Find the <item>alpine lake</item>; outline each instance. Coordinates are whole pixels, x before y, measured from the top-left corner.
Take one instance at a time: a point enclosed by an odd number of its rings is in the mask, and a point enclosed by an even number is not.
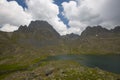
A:
[[[99,68],[106,71],[114,73],[120,74],[120,55],[59,55],[55,56],[50,56],[43,60],[44,61],[50,61],[65,60],[69,60],[77,62],[85,66],[86,66],[94,68]]]

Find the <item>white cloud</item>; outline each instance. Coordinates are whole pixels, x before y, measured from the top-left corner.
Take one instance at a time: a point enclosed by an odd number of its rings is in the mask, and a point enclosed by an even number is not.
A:
[[[89,8],[83,4],[81,2],[81,5],[78,5],[75,1],[71,1],[69,2],[65,2],[62,4],[64,9],[64,14],[69,21],[70,28],[74,28],[76,27],[77,29],[76,28],[76,33],[80,34],[85,28],[87,25],[92,25],[90,24],[94,23],[94,21],[98,20],[96,18],[100,16],[98,15],[97,14],[92,12],[90,8]],[[74,31],[75,33],[75,29],[74,29],[73,33]],[[72,30],[70,29],[71,31],[72,34]],[[78,31],[79,28],[79,33]]]
[[[67,30],[67,34],[75,33],[76,34],[80,34],[81,32],[80,28],[76,28],[72,27]]]
[[[101,19],[102,19],[101,25],[103,25],[108,26],[105,28],[111,29],[109,28],[113,28],[113,26],[118,25],[120,25],[119,21],[120,23],[120,8],[119,10],[120,4],[120,0],[90,0],[92,1],[88,0],[84,0],[83,3],[86,4],[87,7],[91,8],[93,12],[99,14]]]
[[[120,8],[119,10],[120,4],[120,0],[75,0],[77,1],[64,2],[62,5],[64,9],[64,12],[63,12],[66,17],[69,21],[70,28],[76,28],[77,28],[76,31],[76,32],[75,31],[75,29],[72,31],[71,29],[71,32],[73,32],[77,33],[80,34],[89,24],[90,26],[97,25],[102,25],[109,29],[116,25],[120,25]],[[79,33],[78,33],[78,30],[77,30],[79,27],[80,31]]]
[[[4,24],[2,28],[0,28],[1,31],[12,32],[18,29],[18,28],[19,27],[15,26],[9,24],[5,24],[5,26]]]
[[[1,25],[10,24],[14,25],[15,26],[26,25],[24,24],[28,25],[31,20],[31,18],[30,14],[23,10],[24,9],[20,6],[14,1],[8,2],[5,0],[0,0],[0,20],[1,18],[0,23]]]

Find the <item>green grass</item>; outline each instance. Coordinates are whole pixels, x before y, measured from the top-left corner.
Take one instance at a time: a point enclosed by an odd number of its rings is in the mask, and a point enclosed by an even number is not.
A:
[[[18,71],[22,71],[27,69],[27,66],[23,66],[16,64],[7,64],[9,65],[5,64],[1,64],[3,65],[0,65],[0,79],[1,79],[14,72]]]
[[[45,76],[45,80],[116,80],[120,78],[120,76],[118,75],[103,71],[97,68],[90,68],[83,66],[80,65],[76,63],[71,61],[66,61],[68,62],[64,61],[60,61],[62,62],[56,61],[56,62],[54,61],[50,66],[50,63],[47,65],[51,67],[51,65],[54,69],[57,68],[57,72],[55,69],[54,71],[50,76],[46,77]],[[61,74],[61,70],[63,71]]]
[[[1,80],[8,76],[10,74],[4,74],[0,75],[0,80]]]
[[[17,71],[24,70],[28,67],[26,66],[21,66],[17,64],[12,64],[6,65],[8,64],[4,65],[0,65],[0,74],[3,74],[13,72]]]
[[[47,57],[46,55],[39,57],[33,60],[32,63],[35,64],[33,63],[38,63],[39,62]]]
[[[46,64],[46,62],[39,62],[42,60],[46,58],[47,56],[48,55],[38,56],[33,56],[29,54],[29,55],[26,54],[26,55],[21,54],[19,55],[20,54],[16,55],[15,57],[15,54],[13,58],[13,56],[7,56],[9,57],[5,56],[1,56],[0,59],[1,63],[3,61],[5,61],[9,59],[10,62],[7,62],[9,61],[0,64],[0,80],[10,75],[11,74],[12,74],[19,71],[29,71],[33,70],[38,67],[41,66],[47,65]],[[20,57],[17,56],[22,56],[20,60]],[[27,55],[28,56],[28,57],[25,56]],[[25,59],[24,60],[24,61],[21,60]]]

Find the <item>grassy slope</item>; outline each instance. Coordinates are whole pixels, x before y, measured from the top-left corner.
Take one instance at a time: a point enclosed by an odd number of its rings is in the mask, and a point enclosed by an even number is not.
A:
[[[7,77],[3,79],[5,80],[27,80],[25,79],[30,80],[115,80],[120,79],[120,76],[115,74],[106,72],[96,68],[95,69],[86,67],[78,64],[79,63],[77,63],[70,61],[53,61],[49,62],[43,62],[36,67],[35,67],[32,69],[28,69],[24,71],[18,71],[8,75],[7,76]]]
[[[83,40],[75,41],[72,43],[71,42],[66,44],[65,42],[65,45],[62,47],[68,51],[68,53],[75,54],[120,54],[120,37],[112,38],[99,38],[91,37]]]

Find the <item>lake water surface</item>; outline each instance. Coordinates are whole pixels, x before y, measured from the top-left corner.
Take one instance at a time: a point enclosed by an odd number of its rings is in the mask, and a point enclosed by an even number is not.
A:
[[[115,73],[120,74],[120,55],[58,55],[56,56],[50,56],[46,59],[47,61],[58,60],[72,60],[77,62],[83,65],[94,68],[95,67],[97,67],[104,70]]]

